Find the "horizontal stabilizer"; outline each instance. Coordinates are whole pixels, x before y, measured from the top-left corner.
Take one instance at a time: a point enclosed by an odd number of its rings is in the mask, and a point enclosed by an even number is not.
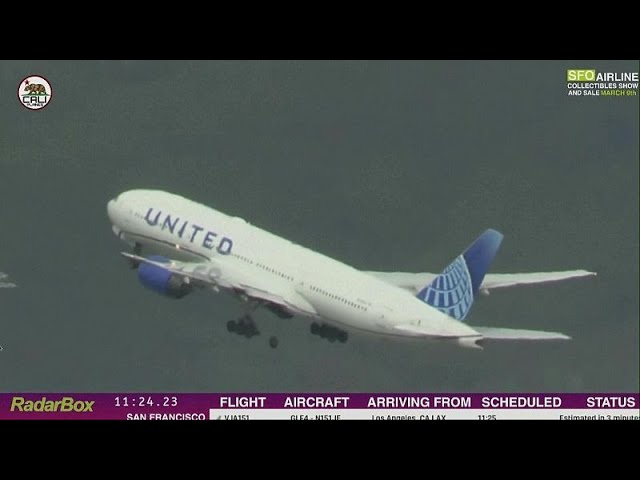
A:
[[[416,325],[400,324],[393,327],[399,334],[407,336],[424,337],[428,337],[436,339],[443,339],[480,338],[480,335],[476,332],[474,327],[468,327],[466,330],[469,335],[461,335],[457,333],[445,334],[437,334],[431,329]]]
[[[573,270],[569,271],[541,272],[513,273],[486,273],[480,288],[481,293],[487,293],[492,290],[516,286],[543,284],[591,276],[597,276],[595,272],[584,270]],[[434,273],[385,272],[365,272],[388,283],[407,290],[417,293],[427,284],[431,283],[438,275]]]
[[[487,290],[522,285],[526,285],[555,282],[576,278],[596,275],[596,273],[584,270],[574,270],[570,271],[546,272],[515,273],[509,274],[487,274],[480,289]]]
[[[489,327],[478,327],[474,326],[473,328],[482,335],[484,339],[497,340],[570,340],[570,337],[561,333],[541,331],[503,328]]]

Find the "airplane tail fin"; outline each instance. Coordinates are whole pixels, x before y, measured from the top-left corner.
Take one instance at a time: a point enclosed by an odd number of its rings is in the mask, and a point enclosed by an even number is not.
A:
[[[489,268],[501,244],[503,236],[500,232],[489,228],[477,238],[464,252],[445,268],[443,272],[417,294],[419,299],[458,320],[463,320],[468,313],[485,275]]]

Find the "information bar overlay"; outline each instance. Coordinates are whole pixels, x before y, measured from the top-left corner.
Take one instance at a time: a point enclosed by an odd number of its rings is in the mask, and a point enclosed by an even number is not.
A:
[[[320,393],[227,393],[221,394],[157,393],[0,393],[0,420],[36,420],[40,419],[83,420],[281,420],[492,420],[524,419],[591,420],[640,420],[640,397],[639,393],[543,394],[524,393],[518,394],[483,393],[479,394],[423,394],[389,393],[385,394],[363,393],[328,394]]]

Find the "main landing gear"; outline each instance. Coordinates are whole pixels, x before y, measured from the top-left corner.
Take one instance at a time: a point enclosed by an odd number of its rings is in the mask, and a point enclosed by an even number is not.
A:
[[[236,321],[230,319],[227,323],[227,329],[230,333],[234,333],[238,334],[247,338],[252,338],[252,337],[260,334],[255,323],[255,322],[251,316],[247,314]]]
[[[248,314],[235,321],[230,319],[227,323],[227,330],[231,333],[235,333],[249,339],[260,334],[256,324],[252,317]],[[273,349],[277,348],[279,342],[276,336],[271,336],[269,339],[269,346]]]
[[[348,333],[338,328],[325,324],[319,324],[314,321],[311,325],[310,330],[311,334],[321,336],[319,337],[324,338],[333,343],[337,340],[341,343],[346,343],[348,339]]]
[[[140,243],[136,242],[131,252],[135,255],[140,256],[142,252],[142,247]],[[139,262],[133,259],[128,259],[129,263],[131,269],[137,269],[139,265]]]

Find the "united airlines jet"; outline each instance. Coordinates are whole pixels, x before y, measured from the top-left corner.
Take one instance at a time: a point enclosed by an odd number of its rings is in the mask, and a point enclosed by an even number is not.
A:
[[[250,337],[260,333],[250,313],[260,306],[283,318],[297,316],[311,319],[310,332],[333,342],[347,342],[349,332],[366,332],[382,335],[454,343],[465,347],[480,348],[484,340],[567,340],[569,336],[553,332],[472,326],[465,321],[477,296],[500,288],[557,281],[596,274],[583,270],[531,273],[487,274],[488,270],[502,242],[503,235],[494,229],[486,230],[439,274],[362,271],[261,229],[238,217],[230,216],[175,194],[154,190],[130,190],[108,202],[107,210],[115,234],[133,248],[132,253],[122,253],[137,270],[139,281],[154,292],[173,298],[181,298],[197,289],[231,292],[246,304],[246,316],[227,322],[228,332]],[[270,337],[270,346],[277,347],[277,338]]]
[[[8,275],[2,272],[0,272],[0,288],[12,288],[16,287],[16,284],[8,281]]]

